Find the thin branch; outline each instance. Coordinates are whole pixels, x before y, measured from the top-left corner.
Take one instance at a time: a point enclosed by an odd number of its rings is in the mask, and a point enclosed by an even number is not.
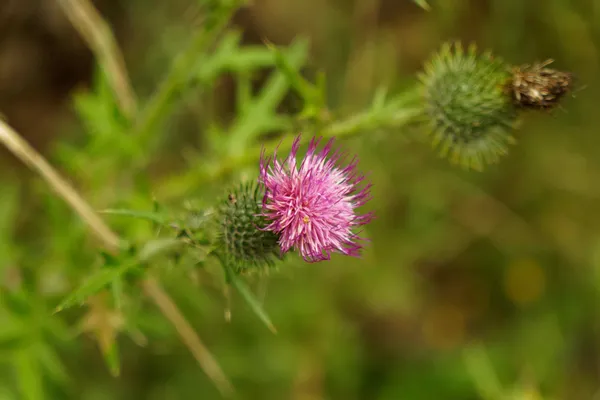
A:
[[[0,143],[4,144],[12,153],[35,172],[40,175],[57,194],[86,222],[98,239],[102,241],[107,250],[113,253],[119,252],[121,240],[96,213],[88,204],[56,170],[32,147],[14,130],[0,118]],[[233,388],[212,356],[175,304],[164,291],[154,278],[148,277],[142,284],[145,292],[155,303],[168,320],[174,325],[182,340],[196,359],[201,367],[225,396],[233,394]]]
[[[298,132],[290,132],[264,141],[259,145],[252,146],[242,155],[238,157],[223,158],[211,169],[193,168],[186,172],[175,177],[171,176],[163,183],[159,183],[160,193],[166,193],[169,198],[180,198],[188,189],[187,182],[194,181],[197,185],[222,180],[229,174],[237,169],[258,162],[263,149],[269,154],[277,147],[281,153],[290,149]],[[400,104],[396,105],[393,114],[389,112],[381,113],[369,110],[332,123],[318,131],[323,138],[345,138],[354,136],[361,132],[383,127],[397,129],[419,120],[423,115],[422,107],[416,107],[410,104],[411,99],[415,92],[410,92],[406,98],[406,105]],[[306,143],[312,136],[307,134],[302,138],[302,143]]]
[[[131,119],[137,114],[137,101],[130,84],[123,57],[121,53],[109,26],[89,0],[57,0],[73,25],[78,31],[95,55],[106,74],[122,111],[125,116]]]
[[[86,202],[79,195],[67,181],[32,147],[15,131],[0,118],[0,142],[6,146],[12,153],[35,172],[40,175],[57,194],[67,202],[70,206],[91,229],[95,234],[109,249],[114,251],[118,249],[120,244],[120,240]]]
[[[151,277],[144,281],[143,286],[145,293],[154,300],[157,305],[177,330],[185,344],[192,352],[197,361],[206,373],[215,383],[223,394],[229,396],[233,395],[234,391],[232,386],[216,361],[208,350],[198,337],[193,329],[187,321],[181,314],[172,300],[164,291],[155,279]]]

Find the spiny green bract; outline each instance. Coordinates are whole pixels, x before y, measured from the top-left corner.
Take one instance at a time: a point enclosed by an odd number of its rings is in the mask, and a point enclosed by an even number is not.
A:
[[[517,111],[504,89],[511,77],[509,66],[489,53],[477,54],[476,48],[472,45],[465,51],[460,43],[443,45],[441,49],[427,64],[424,72],[419,77],[423,86],[425,106],[430,124],[430,133],[433,139],[433,145],[439,148],[442,156],[447,157],[452,163],[481,171],[486,164],[496,163],[500,156],[507,153],[508,145],[515,142],[511,134],[517,117]]]
[[[263,217],[259,215],[261,212],[262,194],[258,184],[241,184],[234,190],[229,193],[227,199],[220,205],[218,214],[220,230],[218,242],[221,254],[230,267],[237,273],[251,272],[253,270],[262,270],[266,267],[272,267],[280,252],[278,242],[278,236],[271,232],[262,230],[266,224]]]

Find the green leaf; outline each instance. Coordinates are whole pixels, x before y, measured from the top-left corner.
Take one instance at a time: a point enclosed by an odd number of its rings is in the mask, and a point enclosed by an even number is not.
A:
[[[322,71],[317,75],[316,83],[312,83],[302,75],[299,68],[295,65],[287,54],[271,43],[265,44],[273,54],[275,60],[275,64],[284,75],[288,81],[292,89],[296,91],[301,97],[304,103],[303,109],[299,115],[299,119],[321,119],[326,108],[326,84],[325,75]],[[308,49],[308,41],[300,39],[299,43]]]
[[[386,105],[387,102],[388,88],[384,86],[378,87],[373,98],[371,109],[375,112],[382,111]]]
[[[116,158],[123,160],[129,160],[133,157],[139,156],[141,150],[135,138],[131,135],[123,135],[122,132],[129,127],[126,118],[122,115],[110,84],[106,75],[102,69],[95,70],[93,90],[83,90],[76,92],[73,98],[75,110],[82,122],[89,137],[86,152],[87,156],[79,157],[78,163],[80,167],[89,162],[89,155],[110,153],[114,156],[106,159],[111,162]],[[77,165],[71,165],[72,169]]]
[[[175,249],[183,245],[182,241],[175,238],[165,238],[161,239],[158,239],[147,242],[144,246],[140,251],[138,255],[138,259],[142,262],[146,262],[155,257]]]
[[[25,317],[32,315],[33,311],[33,306],[31,302],[26,293],[22,292],[5,292],[1,298],[6,306],[12,313],[14,315]]]
[[[93,274],[78,288],[68,296],[56,307],[55,312],[59,312],[66,308],[70,307],[76,304],[80,304],[84,302],[86,298],[98,292],[110,284],[116,279],[119,278],[131,270],[138,265],[137,260],[114,268],[102,268]]]
[[[288,55],[281,51],[280,51],[278,47],[270,43],[267,43],[267,47],[274,53],[275,64],[287,79],[290,85],[303,99],[307,103],[307,107],[320,108],[324,105],[324,99],[323,92],[314,84],[310,82],[302,75],[297,67],[292,61]],[[298,42],[300,46],[308,48],[308,43],[305,39]]]
[[[225,262],[221,261],[223,266],[225,269],[227,279],[231,284],[240,294],[260,320],[265,324],[270,331],[276,334],[277,331],[270,318],[260,302],[246,285],[237,276]]]
[[[428,11],[432,10],[431,9],[429,5],[426,0],[413,0],[417,5],[424,9]]]
[[[24,348],[28,343],[28,338],[20,331],[16,332],[12,332],[8,334],[3,333],[0,339],[0,352],[4,353]]]
[[[237,52],[231,55],[230,59],[228,59],[225,68],[233,72],[238,72],[250,71],[271,66],[274,64],[273,54],[267,49],[261,46],[245,46],[240,48],[239,48]]]
[[[245,105],[243,114],[238,117],[232,127],[227,139],[227,144],[228,156],[233,157],[240,156],[258,135],[277,126],[280,130],[288,127],[282,126],[280,117],[277,116],[276,109],[283,99],[289,90],[290,84],[289,80],[282,71],[276,70],[262,87],[260,93],[252,99],[250,103]],[[308,45],[306,41],[296,41],[286,49],[285,54],[286,59],[291,68],[297,69],[304,64],[308,54]]]
[[[237,78],[236,93],[235,97],[236,99],[236,110],[237,114],[243,114],[247,109],[247,107],[251,105],[253,100],[252,95],[252,87],[251,76],[246,72],[242,72],[237,74]]]
[[[52,347],[44,343],[40,343],[35,350],[40,363],[48,375],[56,382],[63,384],[67,383],[69,380],[69,373],[60,359]]]
[[[34,354],[29,347],[14,354],[14,360],[16,376],[21,394],[23,399],[28,400],[42,400],[45,398],[43,389],[41,372],[37,361]]]
[[[119,293],[119,285],[118,281],[126,274],[142,263],[144,263],[157,256],[172,250],[177,247],[183,245],[180,240],[172,238],[154,240],[147,242],[137,255],[136,259],[130,260],[120,265],[112,266],[104,266],[90,277],[77,289],[68,296],[56,307],[55,312],[59,312],[64,309],[84,302],[86,298],[98,292],[110,284],[117,284],[112,288]],[[114,258],[111,262],[113,264]]]
[[[105,361],[112,376],[117,377],[120,375],[120,356],[118,350],[117,341],[113,341],[107,350],[103,352],[103,356]]]
[[[111,287],[111,292],[114,300],[115,306],[117,309],[121,309],[122,307],[123,289],[123,281],[121,277],[118,277],[112,282]]]
[[[168,221],[165,215],[157,212],[145,211],[134,210],[128,209],[106,209],[99,211],[99,213],[117,215],[126,216],[140,219],[144,219],[155,223],[161,225],[166,225]]]

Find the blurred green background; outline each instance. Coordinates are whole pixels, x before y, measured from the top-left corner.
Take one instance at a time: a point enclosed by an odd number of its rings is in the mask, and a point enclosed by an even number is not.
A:
[[[253,282],[253,288],[264,293],[264,304],[279,332],[273,336],[234,294],[231,323],[223,318],[226,302],[220,289],[188,269],[166,268],[161,272],[164,283],[232,381],[241,399],[459,399],[600,399],[600,122],[599,101],[600,0],[432,0],[429,13],[408,0],[257,0],[237,13],[231,24],[249,45],[261,45],[263,37],[284,46],[297,37],[309,38],[311,51],[306,73],[326,71],[331,110],[346,115],[362,110],[381,84],[396,93],[411,84],[424,61],[446,40],[472,41],[514,65],[555,58],[554,67],[576,74],[574,92],[554,112],[526,114],[517,135],[518,143],[500,163],[476,174],[451,167],[407,130],[372,132],[341,142],[360,157],[362,170],[370,173],[374,197],[369,206],[378,216],[364,232],[371,240],[361,260],[337,256],[330,262],[306,264],[293,257],[265,282]],[[125,315],[108,316],[103,308],[77,308],[52,316],[52,310],[94,265],[98,253],[85,228],[41,181],[4,151],[0,153],[0,399],[216,399],[221,397],[162,315],[135,292]],[[220,184],[198,187],[193,180],[174,181],[191,167],[186,154],[200,151],[216,120],[225,125],[236,114],[234,79],[223,75],[200,94],[192,90],[176,106],[164,128],[165,145],[140,177],[148,191],[131,191],[130,182],[102,175],[103,159],[110,158],[111,144],[91,150],[74,110],[72,95],[94,84],[94,58],[52,0],[3,0],[0,6],[0,113],[80,187],[94,208],[110,207],[119,202],[143,208],[155,198],[168,204],[221,194]],[[98,0],[95,4],[110,23],[122,48],[133,85],[142,100],[148,97],[201,18],[203,10],[194,0]],[[92,309],[109,336],[113,325],[136,325],[141,332],[118,337],[122,363],[120,378],[111,377],[93,335],[73,336],[73,328]],[[141,239],[149,230],[144,223],[112,218],[107,221],[129,238]],[[281,103],[280,112],[297,112],[297,98],[289,94]],[[93,165],[75,161],[79,151],[94,160]],[[259,88],[269,71],[253,76],[254,85]]]

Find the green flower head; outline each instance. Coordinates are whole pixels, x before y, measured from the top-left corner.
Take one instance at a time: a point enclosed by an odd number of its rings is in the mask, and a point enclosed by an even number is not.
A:
[[[447,43],[432,58],[425,66],[425,71],[418,76],[422,84],[425,107],[429,123],[429,132],[433,140],[433,145],[439,149],[441,155],[449,159],[453,164],[457,164],[469,169],[482,170],[484,166],[498,161],[499,157],[507,153],[509,144],[515,143],[512,134],[517,115],[517,110],[505,88],[511,78],[510,67],[489,53],[478,54],[473,44],[465,51],[460,43],[451,44]]]
[[[245,273],[274,266],[274,262],[280,255],[277,235],[264,229],[267,224],[261,215],[261,207],[263,194],[257,184],[241,184],[234,190],[230,191],[227,197],[220,205],[218,214],[219,230],[218,245],[220,253],[231,268],[237,273]]]

